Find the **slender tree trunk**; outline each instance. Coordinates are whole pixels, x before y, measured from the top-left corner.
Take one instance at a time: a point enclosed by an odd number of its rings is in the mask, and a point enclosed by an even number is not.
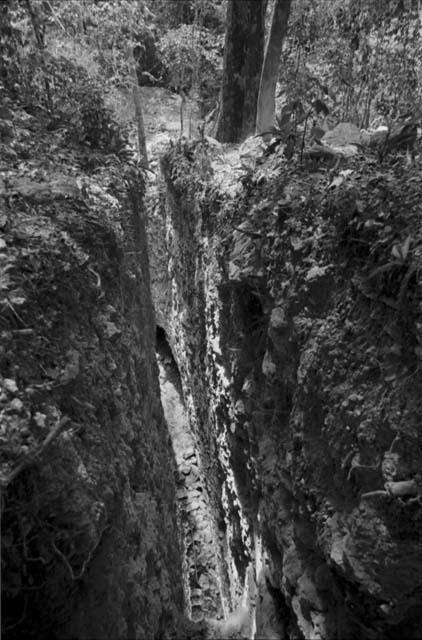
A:
[[[216,137],[220,142],[237,142],[254,133],[255,127],[258,94],[263,55],[265,32],[265,13],[267,0],[229,0],[227,8],[227,21],[224,60],[224,69],[221,96],[221,105]]]
[[[38,14],[33,7],[30,0],[25,0],[26,8],[31,20],[37,44],[38,49],[40,53],[41,65],[43,69],[44,83],[46,94],[48,111],[52,112],[53,108],[52,94],[51,91],[50,84],[45,66],[45,50],[44,33],[41,27]]]
[[[148,169],[149,165],[146,143],[146,139],[140,90],[136,68],[136,66],[139,61],[131,49],[128,53],[129,62],[131,67],[133,88],[132,87],[137,129],[140,162],[140,166],[145,169]]]
[[[259,93],[257,110],[256,133],[261,134],[272,129],[274,124],[275,110],[275,94],[283,42],[287,32],[288,22],[291,5],[291,0],[276,0],[273,13],[270,31],[266,45],[264,62],[261,75]]]

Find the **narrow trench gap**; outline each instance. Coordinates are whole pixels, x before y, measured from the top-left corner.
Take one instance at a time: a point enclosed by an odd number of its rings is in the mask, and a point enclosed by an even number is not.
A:
[[[243,417],[238,417],[234,429],[227,427],[227,441],[229,446],[231,471],[235,480],[236,494],[243,515],[249,524],[248,542],[244,545],[240,531],[236,531],[236,509],[230,509],[232,552],[244,593],[237,608],[218,629],[218,638],[238,637],[265,640],[287,639],[288,635],[288,608],[284,597],[277,585],[274,566],[263,534],[260,511],[260,484],[259,471],[251,461],[258,457],[259,451],[256,440],[260,419],[255,420],[255,414],[259,409],[266,410],[267,397],[261,366],[268,347],[268,333],[269,315],[266,310],[268,303],[264,294],[252,286],[244,284],[223,292],[225,313],[219,331],[225,338],[227,361],[231,362],[234,375],[232,382],[232,391],[235,398],[246,399],[247,412]],[[271,397],[270,410],[274,412],[274,401]],[[245,547],[249,553],[244,555]],[[246,383],[246,391],[242,390]]]
[[[156,327],[156,352],[160,378],[161,400],[172,444],[176,466],[176,497],[183,538],[184,552],[184,581],[187,612],[190,618],[196,621],[206,618],[221,617],[224,607],[218,557],[219,551],[211,505],[196,439],[191,426],[184,402],[180,374],[165,331],[161,326]]]
[[[184,404],[180,374],[164,328],[158,326],[156,333],[156,350],[160,376],[161,399],[172,445],[176,464],[177,505],[183,540],[184,568],[184,585],[188,616],[195,621],[206,620],[209,637],[221,640],[234,637],[251,639],[263,629],[262,638],[285,638],[283,623],[275,609],[283,612],[283,607],[277,601],[277,595],[283,601],[282,596],[268,586],[266,565],[268,561],[258,530],[253,532],[253,555],[248,559],[241,556],[241,549],[236,547],[242,539],[240,531],[234,531],[240,524],[236,510],[230,508],[230,523],[226,522],[221,513],[214,513],[209,493],[206,475],[202,467],[199,448]],[[240,601],[230,602],[227,598],[229,565],[224,548],[235,563],[237,579],[244,585]],[[262,306],[253,298],[243,319],[248,330],[248,320],[262,324]],[[227,532],[231,540],[230,550],[225,548]],[[228,525],[232,533],[225,530]]]

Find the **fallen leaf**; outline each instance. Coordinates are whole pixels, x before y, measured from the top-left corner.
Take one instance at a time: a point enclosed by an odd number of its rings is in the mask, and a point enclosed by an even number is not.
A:
[[[336,187],[340,186],[344,181],[344,178],[340,175],[333,179],[333,180],[329,186],[329,188]]]

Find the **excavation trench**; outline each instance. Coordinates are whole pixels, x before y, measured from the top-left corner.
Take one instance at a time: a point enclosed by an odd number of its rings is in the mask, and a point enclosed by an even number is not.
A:
[[[283,624],[277,611],[266,566],[268,559],[259,536],[256,531],[252,543],[253,555],[246,567],[243,584],[243,594],[235,601],[226,595],[230,589],[230,571],[224,553],[224,532],[217,527],[205,471],[201,461],[200,448],[190,424],[188,413],[184,404],[180,374],[164,330],[157,327],[156,348],[162,403],[172,444],[176,465],[177,505],[183,540],[185,598],[189,617],[195,621],[206,619],[209,637],[218,638],[240,637],[245,638],[280,639],[284,638]]]
[[[159,327],[157,331],[157,344],[156,348],[159,371],[162,404],[171,439],[177,470],[176,478],[178,511],[182,530],[184,550],[184,587],[189,616],[194,620],[199,620],[205,617],[221,617],[224,613],[224,600],[219,568],[218,551],[218,542],[215,538],[209,495],[195,437],[190,427],[188,415],[184,404],[180,376],[175,360],[163,329]]]

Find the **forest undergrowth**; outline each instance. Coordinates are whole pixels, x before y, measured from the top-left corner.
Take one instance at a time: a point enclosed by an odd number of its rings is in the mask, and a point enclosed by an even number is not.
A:
[[[259,247],[259,258],[273,304],[283,295],[298,319],[297,335],[305,342],[311,332],[321,332],[320,377],[331,382],[318,390],[328,409],[327,430],[341,414],[348,413],[351,429],[339,445],[347,463],[359,468],[372,463],[376,436],[386,452],[393,447],[390,428],[408,442],[419,442],[417,422],[421,409],[417,401],[422,367],[422,199],[422,162],[418,74],[420,69],[408,64],[409,91],[389,81],[375,85],[393,60],[396,77],[417,36],[415,23],[410,30],[395,22],[388,28],[377,24],[376,46],[368,53],[371,40],[370,8],[361,14],[361,47],[354,50],[360,64],[333,71],[326,39],[329,23],[305,1],[294,14],[278,86],[277,120],[268,143],[253,135],[243,145],[219,143],[213,138],[223,61],[224,14],[220,3],[203,2],[199,14],[194,3],[145,3],[120,2],[121,14],[109,3],[95,4],[79,24],[76,0],[60,4],[53,2],[43,27],[10,2],[15,17],[0,34],[0,357],[0,483],[4,510],[2,551],[6,569],[2,586],[12,605],[7,624],[17,628],[35,611],[31,593],[44,590],[51,567],[61,567],[57,584],[73,591],[75,579],[84,575],[106,529],[108,501],[92,501],[80,467],[81,484],[75,488],[75,509],[67,511],[59,501],[71,483],[71,473],[40,497],[38,487],[45,488],[44,467],[50,467],[49,448],[85,429],[94,410],[87,386],[107,378],[108,363],[98,364],[96,353],[88,362],[88,374],[81,377],[81,351],[90,349],[75,332],[92,306],[101,308],[95,333],[110,345],[110,359],[122,357],[113,353],[113,340],[122,333],[117,319],[125,312],[122,290],[137,278],[130,251],[123,238],[131,234],[132,220],[121,215],[130,193],[141,200],[151,184],[160,181],[157,155],[166,150],[174,171],[174,185],[195,205],[209,211],[224,252],[238,231]],[[136,71],[141,84],[147,143],[153,161],[146,171],[139,164],[127,47],[143,46],[143,58]],[[340,123],[354,124],[347,132],[373,131],[381,120],[386,128],[369,143],[360,138],[351,154],[335,148],[325,153],[320,140]],[[319,319],[334,289],[343,296],[326,326]],[[344,15],[336,16],[336,38],[355,42]],[[366,459],[353,458],[352,426],[359,423],[358,443],[366,449]],[[366,395],[366,381],[376,377],[381,399]],[[79,453],[68,459],[58,444],[55,453],[72,471]],[[117,295],[116,305],[102,307],[107,286]],[[399,406],[399,400],[414,385],[414,405]],[[412,466],[409,478],[418,488],[422,480]],[[316,75],[316,55],[324,57],[323,73]],[[119,283],[109,263],[123,264]],[[384,410],[381,436],[376,411]],[[100,404],[105,389],[91,393]],[[38,497],[29,507],[26,490]],[[315,34],[324,29],[324,48]],[[213,179],[225,175],[217,190]],[[364,78],[360,92],[355,77]]]

